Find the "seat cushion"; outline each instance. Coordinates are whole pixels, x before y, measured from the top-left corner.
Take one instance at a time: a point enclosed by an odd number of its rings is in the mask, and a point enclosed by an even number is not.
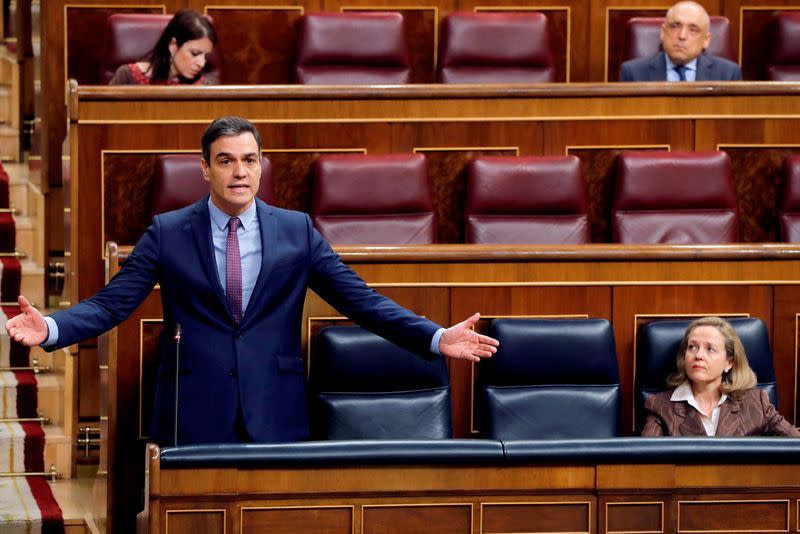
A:
[[[403,16],[399,13],[380,12],[376,13],[313,13],[301,17],[295,67],[296,80],[303,84],[404,84],[410,82],[410,68]]]
[[[574,156],[560,157],[486,157],[474,159],[468,166],[467,193],[465,212],[465,234],[467,243],[501,243],[578,244],[590,242],[590,230],[588,218],[588,203],[579,160]]]
[[[438,80],[442,83],[542,83],[555,81],[555,76],[547,18],[541,12],[520,13],[473,13],[463,12],[450,15],[443,21],[438,70]]]

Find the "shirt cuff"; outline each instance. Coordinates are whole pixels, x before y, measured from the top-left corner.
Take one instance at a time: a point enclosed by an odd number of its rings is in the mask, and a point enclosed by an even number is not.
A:
[[[45,316],[44,320],[48,327],[48,337],[40,346],[44,347],[48,347],[54,345],[58,342],[58,327],[56,322],[49,316]]]
[[[437,355],[441,355],[439,347],[440,340],[446,329],[444,328],[439,328],[434,334],[431,342],[430,351]]]

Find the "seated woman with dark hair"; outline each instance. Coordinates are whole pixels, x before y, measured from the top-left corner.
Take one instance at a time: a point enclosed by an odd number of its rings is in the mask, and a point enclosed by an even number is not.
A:
[[[217,41],[216,34],[209,20],[201,14],[191,9],[183,9],[176,12],[165,28],[155,46],[141,61],[120,66],[110,81],[110,85],[138,85],[214,84],[219,82],[207,76],[203,72],[207,65],[208,59]]]
[[[785,436],[800,437],[800,432],[779,414],[764,391],[756,388],[756,377],[748,363],[743,345],[730,323],[720,317],[706,317],[693,321],[687,328],[677,356],[677,371],[666,380],[672,389],[650,396],[645,403],[645,423],[642,436]]]

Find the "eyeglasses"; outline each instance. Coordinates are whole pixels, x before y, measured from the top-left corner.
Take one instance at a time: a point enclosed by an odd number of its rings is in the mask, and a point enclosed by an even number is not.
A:
[[[703,34],[703,29],[699,26],[695,24],[691,24],[685,25],[682,23],[677,21],[673,21],[666,25],[666,29],[671,33],[676,34],[680,34],[685,29],[689,36],[693,37],[697,37]]]

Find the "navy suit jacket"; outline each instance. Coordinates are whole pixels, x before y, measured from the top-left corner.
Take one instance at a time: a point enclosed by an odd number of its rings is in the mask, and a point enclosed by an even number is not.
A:
[[[666,60],[664,52],[660,52],[652,56],[630,60],[623,63],[620,72],[620,82],[643,82],[666,81]],[[735,62],[703,52],[698,58],[696,77],[696,81],[739,81],[743,79],[740,67]]]
[[[309,436],[305,391],[305,370],[301,350],[301,327],[304,298],[309,287],[342,313],[376,333],[414,352],[434,358],[429,345],[438,325],[407,310],[373,290],[341,261],[304,213],[275,208],[255,199],[262,240],[262,263],[254,290],[239,326],[233,320],[215,267],[207,196],[196,204],[156,216],[119,272],[99,293],[69,309],[52,314],[59,328],[58,346],[66,346],[106,331],[123,321],[149,294],[157,282],[160,286],[165,326],[159,344],[159,364],[154,407],[152,437],[162,443],[172,443],[174,428],[175,370],[175,324],[181,325],[178,437],[180,444],[236,441],[235,420],[239,404],[248,432],[255,442],[297,441]]]

